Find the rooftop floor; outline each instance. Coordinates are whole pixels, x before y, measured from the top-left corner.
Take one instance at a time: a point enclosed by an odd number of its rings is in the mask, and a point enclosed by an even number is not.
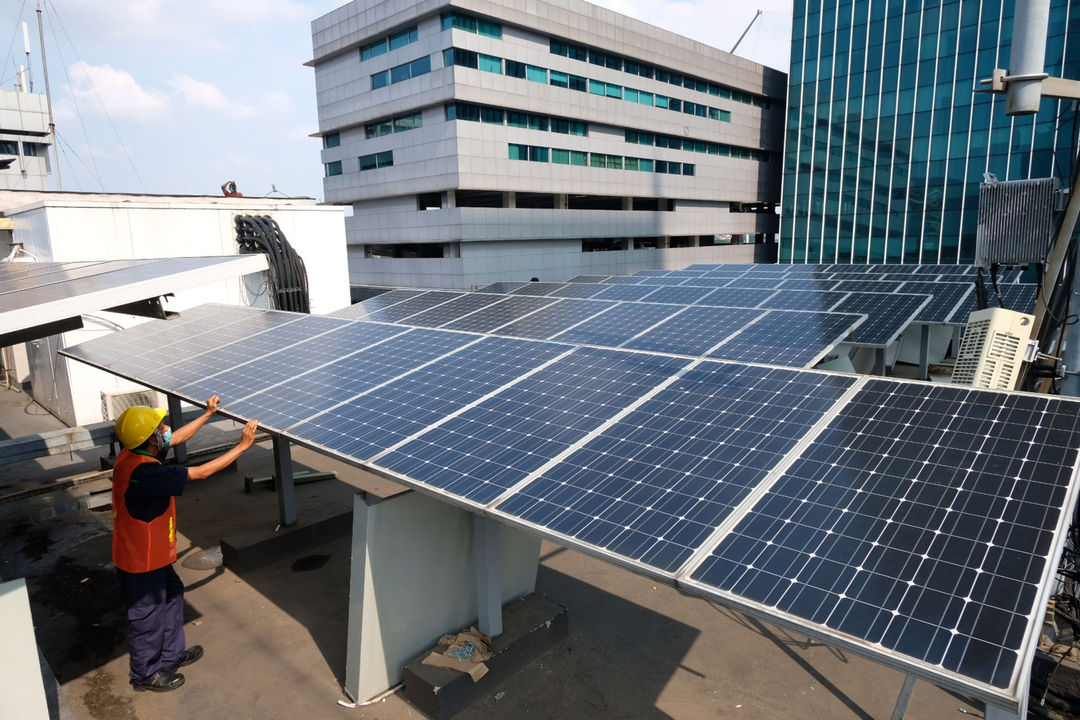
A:
[[[243,476],[270,475],[274,459],[267,441],[241,457],[238,469],[192,485],[178,501],[180,560],[176,567],[187,586],[185,616],[188,643],[204,645],[206,657],[185,670],[186,686],[169,694],[133,693],[128,685],[125,622],[110,556],[111,514],[84,508],[79,499],[89,485],[0,504],[0,578],[28,577],[37,639],[75,716],[84,720],[252,718],[345,718],[385,720],[424,717],[397,692],[368,707],[342,708],[350,547],[348,538],[337,539],[240,576],[226,569],[198,570],[183,563],[236,531],[277,525],[277,506],[273,491],[243,492]],[[890,717],[905,677],[901,673],[710,603],[593,558],[544,541],[535,591],[568,609],[570,637],[456,717],[464,720],[484,718],[695,719],[701,718],[870,720]],[[296,469],[334,470],[340,479],[297,486],[301,511],[330,503],[348,511],[354,490],[387,483],[353,467],[300,448],[293,448]],[[98,451],[0,467],[0,495],[24,485],[98,469]],[[17,437],[62,426],[22,393],[0,390],[0,433]],[[906,717],[912,720],[983,716],[979,705],[925,683],[918,683]],[[194,448],[239,439],[239,426],[226,421],[208,425],[192,443]]]

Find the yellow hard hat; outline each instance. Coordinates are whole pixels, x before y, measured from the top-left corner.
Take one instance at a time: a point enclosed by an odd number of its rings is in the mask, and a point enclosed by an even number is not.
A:
[[[115,433],[125,448],[131,450],[143,444],[155,431],[167,413],[166,409],[155,409],[144,406],[132,406],[123,411],[116,421],[115,426]]]

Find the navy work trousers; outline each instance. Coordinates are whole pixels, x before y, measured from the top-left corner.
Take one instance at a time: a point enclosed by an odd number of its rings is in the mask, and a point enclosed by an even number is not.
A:
[[[183,583],[171,565],[144,573],[130,573],[117,569],[129,623],[130,678],[132,682],[148,682],[159,670],[170,670],[180,662],[186,647],[183,625]]]

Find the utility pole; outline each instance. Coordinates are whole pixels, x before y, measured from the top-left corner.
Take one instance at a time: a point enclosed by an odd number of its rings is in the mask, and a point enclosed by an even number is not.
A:
[[[41,1],[38,0],[36,10],[39,32],[39,37],[41,49],[43,73],[45,85],[50,131],[52,137],[55,162],[55,167],[57,182],[57,189],[62,191],[62,182],[61,178],[58,147],[58,143],[55,130],[49,85],[42,19]]]
[[[740,36],[732,48],[730,53],[734,54],[737,48],[758,17],[762,14],[762,10],[758,9],[756,13],[746,28]]]

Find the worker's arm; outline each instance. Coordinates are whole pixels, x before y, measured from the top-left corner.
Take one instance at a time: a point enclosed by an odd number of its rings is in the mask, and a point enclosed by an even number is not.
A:
[[[206,405],[206,410],[202,415],[180,428],[174,429],[171,437],[170,446],[181,444],[188,440],[216,413],[220,398],[215,394],[208,399]]]
[[[206,478],[223,469],[233,462],[253,444],[256,430],[258,425],[257,420],[251,420],[243,428],[241,441],[233,448],[219,457],[204,464],[188,468],[188,482]]]

